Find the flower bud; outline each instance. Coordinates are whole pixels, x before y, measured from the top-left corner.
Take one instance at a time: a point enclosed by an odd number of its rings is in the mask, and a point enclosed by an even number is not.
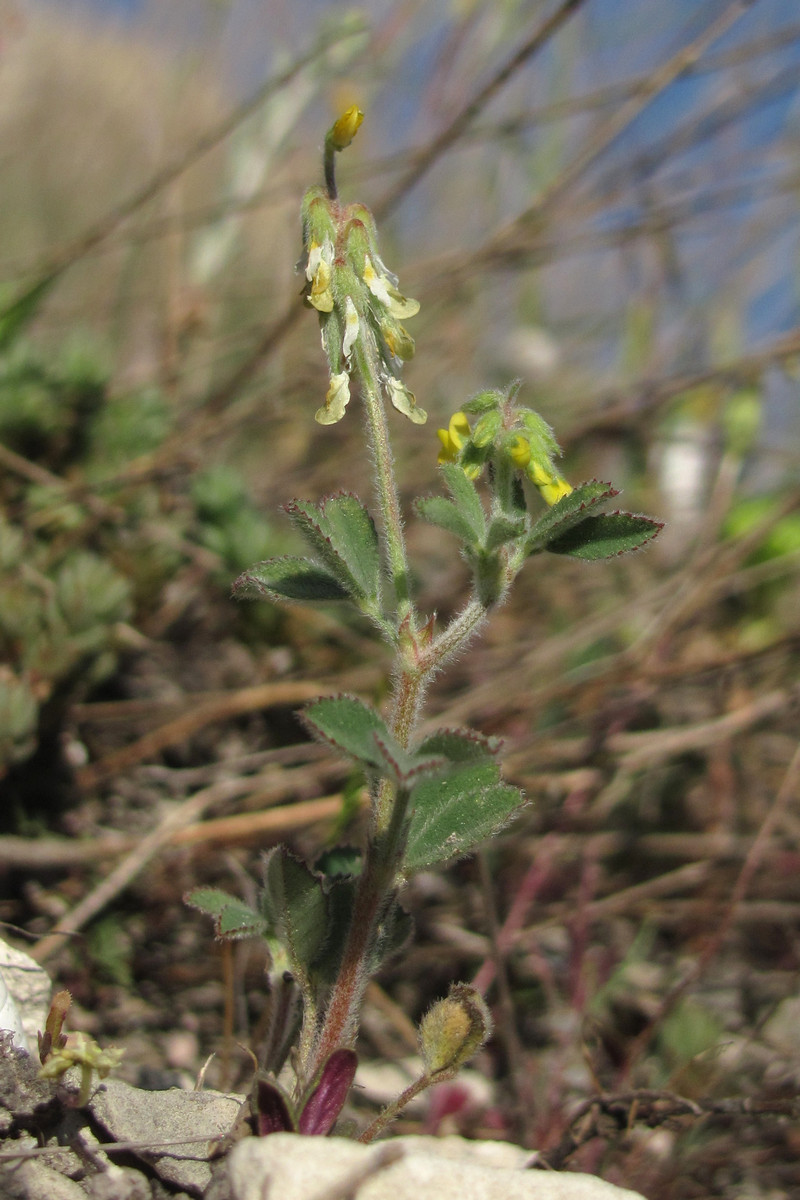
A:
[[[356,105],[352,105],[342,114],[330,129],[327,138],[335,150],[342,150],[350,145],[364,119],[364,113]]]
[[[502,426],[502,416],[500,412],[491,410],[484,413],[478,420],[473,430],[472,439],[474,445],[480,449],[485,449],[493,444]]]
[[[505,393],[494,389],[481,392],[470,398],[464,405],[464,411],[471,414],[479,415],[488,412],[498,411],[506,399]]]
[[[435,1003],[422,1019],[419,1030],[420,1053],[429,1076],[444,1074],[450,1076],[473,1057],[491,1034],[492,1022],[488,1007],[480,994],[468,984],[455,984],[451,989],[448,997]]]

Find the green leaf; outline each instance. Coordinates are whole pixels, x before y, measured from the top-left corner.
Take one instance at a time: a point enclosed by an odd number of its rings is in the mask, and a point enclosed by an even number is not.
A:
[[[266,855],[264,865],[264,889],[261,895],[262,912],[274,931],[276,937],[286,951],[293,970],[302,989],[308,991],[312,965],[321,949],[328,932],[328,906],[321,880],[300,860],[294,857],[285,846],[280,845]]]
[[[391,777],[401,787],[408,787],[422,776],[440,772],[446,761],[440,756],[410,754],[399,745],[377,712],[356,697],[342,695],[313,701],[303,712],[302,718],[314,734],[344,753],[358,760],[368,770]]]
[[[393,742],[385,723],[376,710],[355,697],[342,694],[334,697],[324,697],[314,701],[303,710],[302,718],[313,734],[374,771],[384,769],[384,759],[374,736],[378,734],[385,746]]]
[[[417,499],[415,508],[422,519],[450,533],[467,546],[477,548],[480,542],[471,524],[457,504],[445,497],[434,496]]]
[[[184,897],[184,902],[212,918],[215,926],[215,934],[217,938],[230,940],[264,934],[267,927],[265,918],[235,897],[219,889],[207,888],[199,888],[188,892]]]
[[[549,542],[547,548],[550,552],[567,555],[586,561],[595,561],[610,558],[640,548],[655,537],[663,527],[663,523],[644,516],[621,512],[588,517],[564,535]]]
[[[356,496],[347,492],[325,498],[318,506],[309,501],[293,501],[284,507],[294,524],[299,528],[330,572],[354,599],[368,601],[373,605],[377,604],[380,595],[381,571],[379,542],[374,523],[367,510]]]
[[[518,789],[502,783],[497,765],[489,760],[465,765],[442,777],[424,781],[414,788],[411,798],[412,813],[402,871],[404,875],[466,854],[478,844],[499,832],[508,822],[512,814],[524,801]]]
[[[390,958],[401,951],[410,940],[413,934],[414,926],[413,918],[398,902],[393,900],[379,923],[376,937],[372,948],[369,969],[373,974]]]
[[[455,464],[442,464],[439,468],[444,478],[447,487],[457,507],[472,529],[478,542],[482,542],[486,532],[486,519],[483,504],[474,482],[469,478],[461,467]]]
[[[329,879],[351,878],[360,875],[363,865],[363,852],[357,847],[341,845],[332,847],[324,851],[316,861],[314,865],[315,870]]]
[[[502,515],[496,517],[491,521],[487,535],[485,545],[487,552],[493,552],[505,543],[519,538],[525,532],[525,521],[521,518],[515,520]]]
[[[561,499],[539,518],[530,530],[526,544],[527,554],[533,554],[549,548],[550,541],[565,534],[576,525],[584,521],[592,508],[619,494],[610,483],[593,480],[582,484]]]
[[[338,974],[352,919],[356,895],[357,877],[342,877],[325,880],[327,908],[327,927],[325,939],[315,957],[312,968],[313,979],[318,990],[334,983]]]
[[[438,755],[443,757],[453,764],[484,762],[491,759],[499,752],[502,743],[500,739],[486,736],[472,729],[456,729],[442,728],[425,738],[418,748],[418,754]]]
[[[272,600],[285,599],[314,602],[347,600],[351,595],[328,570],[308,559],[298,557],[284,556],[256,564],[238,578],[233,587],[234,594],[239,598],[266,597]]]

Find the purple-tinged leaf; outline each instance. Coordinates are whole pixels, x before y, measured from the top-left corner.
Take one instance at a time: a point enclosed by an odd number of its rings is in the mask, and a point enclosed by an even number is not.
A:
[[[327,1135],[333,1127],[343,1107],[355,1076],[357,1065],[357,1057],[354,1051],[347,1049],[341,1049],[333,1052],[327,1060],[323,1068],[319,1082],[308,1098],[299,1117],[298,1127],[301,1134],[323,1136]]]
[[[254,1106],[255,1112],[256,1136],[262,1136],[282,1132],[294,1132],[295,1126],[286,1099],[277,1085],[266,1079],[261,1079],[257,1081]]]

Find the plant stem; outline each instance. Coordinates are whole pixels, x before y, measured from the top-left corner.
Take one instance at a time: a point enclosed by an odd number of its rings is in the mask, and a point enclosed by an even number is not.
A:
[[[374,459],[375,485],[381,508],[389,569],[395,591],[398,625],[414,616],[410,594],[408,566],[403,527],[386,416],[376,366],[370,353],[357,343],[354,351],[366,411],[370,445]]]
[[[363,1130],[357,1139],[361,1143],[370,1143],[388,1125],[409,1102],[432,1084],[433,1080],[427,1075],[423,1075],[412,1083],[394,1100],[387,1104],[368,1126]]]

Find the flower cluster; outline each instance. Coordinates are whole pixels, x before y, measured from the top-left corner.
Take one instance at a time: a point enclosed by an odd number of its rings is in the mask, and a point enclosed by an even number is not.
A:
[[[470,479],[477,479],[488,461],[499,456],[509,461],[534,484],[550,507],[574,489],[556,470],[553,460],[561,452],[550,426],[535,411],[514,405],[516,387],[507,392],[490,391],[479,394],[451,417],[447,429],[437,430],[441,445],[438,463],[458,463]],[[467,413],[478,416],[474,426],[470,425]]]
[[[350,381],[354,368],[363,381],[374,381],[394,407],[416,424],[423,424],[428,416],[417,404],[414,394],[398,379],[402,363],[414,356],[414,341],[401,322],[419,312],[419,302],[400,293],[397,278],[387,269],[378,252],[376,225],[370,211],[360,203],[342,205],[320,186],[307,190],[302,207],[302,222],[305,253],[306,301],[319,312],[323,347],[330,366],[330,385],[323,405],[314,416],[320,424],[334,424],[342,418],[350,398]],[[360,111],[352,108],[334,125],[330,135],[335,148],[348,144],[360,124]]]

